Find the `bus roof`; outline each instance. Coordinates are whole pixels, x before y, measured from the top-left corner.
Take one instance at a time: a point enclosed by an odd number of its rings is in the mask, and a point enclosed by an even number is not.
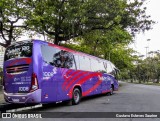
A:
[[[109,61],[104,59],[91,55],[78,51],[67,48],[67,47],[56,45],[52,43],[41,40],[35,39],[30,39],[28,40],[24,40],[15,42],[10,45],[11,46],[16,45],[14,46],[24,43],[32,43],[34,41],[38,43],[44,44],[48,44],[46,45],[50,46],[61,49],[62,50],[77,54],[83,56],[88,56],[86,57],[97,59],[98,61],[102,61],[111,62]]]
[[[110,62],[110,61],[94,56],[78,51],[74,50],[73,50],[69,48],[62,46],[56,45],[52,43],[40,40],[33,40],[41,43],[48,44],[50,46],[61,49],[62,50],[66,51],[77,54],[83,56],[87,56],[87,57],[96,59],[100,61],[106,61]]]

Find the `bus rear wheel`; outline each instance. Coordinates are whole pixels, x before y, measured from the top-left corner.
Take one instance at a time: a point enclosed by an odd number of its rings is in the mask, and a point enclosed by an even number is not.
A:
[[[77,88],[76,87],[73,91],[72,100],[72,104],[75,105],[79,104],[79,103],[81,99],[81,91]]]

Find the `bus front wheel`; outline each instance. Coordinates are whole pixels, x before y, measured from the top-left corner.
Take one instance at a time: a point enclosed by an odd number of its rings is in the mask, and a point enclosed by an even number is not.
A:
[[[110,95],[113,95],[114,86],[112,85],[111,84],[110,91]]]
[[[81,99],[81,91],[77,88],[76,87],[73,91],[72,104],[75,105],[79,104],[79,103]]]

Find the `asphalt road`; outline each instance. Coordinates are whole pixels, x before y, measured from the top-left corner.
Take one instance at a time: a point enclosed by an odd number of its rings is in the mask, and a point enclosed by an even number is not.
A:
[[[65,103],[54,105],[47,105],[47,106],[31,110],[29,111],[38,112],[86,112],[160,112],[160,88],[159,86],[145,85],[139,84],[121,83],[120,89],[113,94],[115,95],[109,96],[103,95],[91,97],[83,99],[79,105],[70,106]],[[92,120],[97,121],[101,120],[106,121],[110,120],[115,121],[150,121],[152,120],[159,121],[160,119],[155,119],[147,118],[141,119],[143,118],[117,118],[113,119],[107,118],[99,118],[101,119],[95,118],[90,119],[82,118],[77,118],[75,119],[65,118],[62,119],[60,118],[56,119],[46,119],[49,120],[55,120],[62,121],[60,120],[67,121],[75,120],[77,121],[81,120],[85,121]]]
[[[53,107],[50,105],[46,107],[38,109],[35,110],[38,111],[57,112],[160,112],[160,88],[159,86],[145,85],[134,84],[126,83],[122,83],[120,89],[113,94],[115,95],[110,96],[102,95],[91,97],[83,99],[79,105],[69,106],[68,106],[65,104],[53,105]]]

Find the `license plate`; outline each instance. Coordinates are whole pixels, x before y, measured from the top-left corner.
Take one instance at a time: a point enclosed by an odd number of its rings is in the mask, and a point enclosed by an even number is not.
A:
[[[19,102],[19,99],[12,99],[13,102]]]

